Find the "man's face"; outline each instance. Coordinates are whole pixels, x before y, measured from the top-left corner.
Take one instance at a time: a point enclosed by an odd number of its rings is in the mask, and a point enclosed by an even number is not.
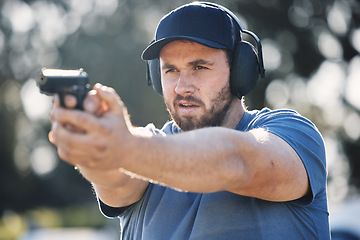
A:
[[[185,131],[212,126],[222,126],[226,120],[232,101],[234,98],[230,92],[229,83],[230,70],[225,51],[207,47],[197,43],[189,41],[178,40],[170,43],[163,47],[160,53],[160,63],[163,94],[165,103],[171,116],[180,128]]]

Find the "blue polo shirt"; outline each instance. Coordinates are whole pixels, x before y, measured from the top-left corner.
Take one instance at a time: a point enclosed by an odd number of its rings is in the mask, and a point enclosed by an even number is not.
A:
[[[100,207],[104,215],[111,217],[119,216],[121,223],[121,235],[124,240],[130,239],[135,240],[182,240],[186,239],[197,240],[207,240],[238,239],[255,240],[264,239],[268,240],[311,239],[330,239],[326,190],[326,170],[325,149],[322,137],[317,129],[310,121],[291,110],[280,110],[272,111],[266,108],[260,111],[247,111],[236,129],[240,131],[248,131],[255,128],[263,128],[285,140],[299,155],[307,171],[311,188],[311,193],[300,199],[287,202],[273,202],[239,195],[225,191],[212,193],[202,193],[182,192],[159,185],[150,183],[141,200],[125,208],[114,208],[107,206],[100,201]],[[169,122],[160,130],[153,129],[153,131],[162,131],[167,134],[175,134],[180,132],[173,122]]]

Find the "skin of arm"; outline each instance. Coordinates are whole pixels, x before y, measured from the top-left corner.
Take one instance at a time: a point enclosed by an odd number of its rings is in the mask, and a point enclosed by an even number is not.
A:
[[[82,173],[92,183],[100,198],[106,203],[113,206],[125,206],[138,200],[145,190],[149,180],[180,190],[205,193],[220,191],[229,191],[237,194],[259,198],[272,201],[287,201],[303,197],[309,190],[307,174],[301,160],[292,148],[280,138],[262,129],[258,129],[247,132],[242,132],[222,127],[205,128],[174,135],[161,136],[154,136],[146,130],[132,127],[125,112],[123,104],[113,89],[99,85],[95,86],[97,96],[109,106],[106,112],[99,117],[85,112],[56,108],[52,112],[53,125],[52,134],[52,141],[58,148],[59,156],[64,160],[86,170]],[[105,186],[100,183],[99,177],[101,172],[108,171],[117,168],[118,174],[108,179],[117,179],[120,183],[110,186]],[[66,123],[82,130],[82,133],[66,130]]]
[[[308,191],[308,181],[305,169],[297,154],[288,144],[278,137],[262,129],[258,129],[247,132],[240,132],[235,130],[219,127],[206,128],[180,134],[163,137],[154,136],[151,140],[138,138],[139,144],[149,153],[145,156],[138,152],[132,157],[123,161],[123,167],[129,171],[175,188],[187,191],[207,193],[221,191],[229,191],[237,194],[259,198],[271,201],[288,201],[303,197]],[[140,165],[135,159],[141,159]]]

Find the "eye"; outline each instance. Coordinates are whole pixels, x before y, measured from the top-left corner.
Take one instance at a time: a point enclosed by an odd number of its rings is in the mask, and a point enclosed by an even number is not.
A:
[[[175,69],[172,68],[167,70],[166,69],[165,73],[170,73],[175,72]]]
[[[200,70],[209,69],[206,67],[201,65],[197,65],[197,67],[196,65],[194,69],[196,70]]]
[[[165,73],[169,73],[176,72],[176,69],[172,68],[168,68],[170,69],[166,69],[165,72]]]

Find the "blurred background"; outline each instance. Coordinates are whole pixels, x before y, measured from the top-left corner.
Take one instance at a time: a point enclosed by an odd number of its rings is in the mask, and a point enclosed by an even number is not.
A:
[[[46,138],[50,128],[48,117],[51,106],[51,98],[40,94],[34,80],[43,67],[70,69],[83,68],[89,74],[92,85],[98,82],[114,87],[126,104],[134,125],[143,126],[150,122],[160,128],[169,118],[161,97],[145,84],[145,64],[140,58],[141,52],[152,39],[157,23],[164,14],[177,7],[191,1],[179,0],[0,0],[0,239],[117,239],[119,234],[119,221],[104,218],[98,210],[96,199],[89,183],[71,166],[59,160],[55,149]],[[248,29],[256,33],[262,41],[267,78],[260,80],[255,91],[245,99],[249,109],[261,108],[265,106],[272,108],[292,108],[313,121],[322,133],[326,143],[328,167],[328,193],[331,222],[334,230],[355,236],[360,228],[360,202],[359,197],[360,179],[360,4],[358,0],[225,0],[216,2],[232,10]]]

